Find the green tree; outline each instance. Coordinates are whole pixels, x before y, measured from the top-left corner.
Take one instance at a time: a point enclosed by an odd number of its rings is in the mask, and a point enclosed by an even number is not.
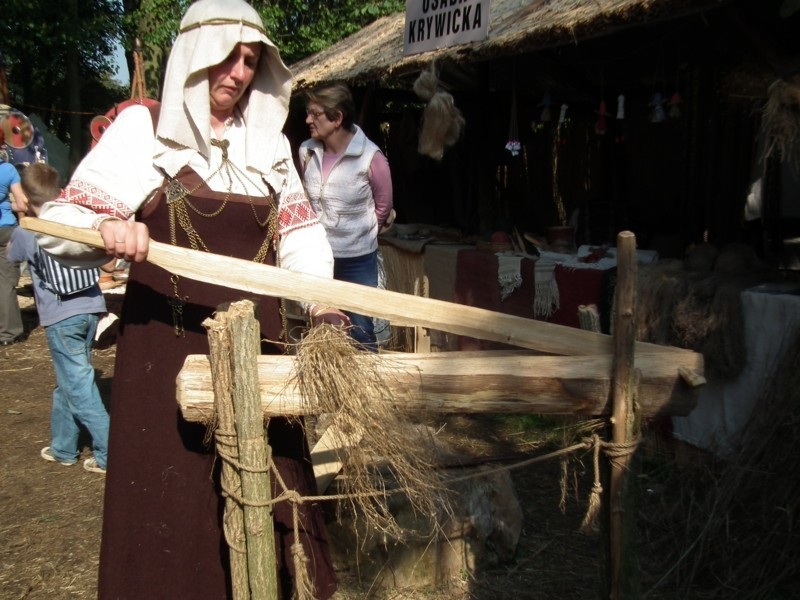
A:
[[[270,37],[277,45],[285,62],[291,64],[302,58],[326,48],[360,29],[378,18],[404,10],[405,2],[401,0],[373,0],[369,1],[349,0],[282,0],[274,2],[253,2],[264,19]]]
[[[251,0],[251,4],[262,16],[269,36],[278,47],[285,62],[290,65],[298,60],[333,44],[380,17],[404,10],[405,0]],[[138,38],[143,45],[145,72],[148,93],[152,97],[158,97],[165,67],[166,58],[179,26],[181,17],[191,2],[187,0],[124,0],[126,17],[124,25],[125,48],[129,53],[129,67],[133,66],[130,53],[134,47],[134,40]]]
[[[113,62],[113,49],[120,32],[121,4],[115,0],[68,0],[58,3],[47,0],[15,0],[4,3],[0,25],[0,38],[3,42],[2,50],[7,69],[10,104],[26,113],[36,112],[56,135],[70,144],[72,165],[78,161],[88,140],[88,124],[93,115],[105,113],[124,91],[111,80],[116,68]]]

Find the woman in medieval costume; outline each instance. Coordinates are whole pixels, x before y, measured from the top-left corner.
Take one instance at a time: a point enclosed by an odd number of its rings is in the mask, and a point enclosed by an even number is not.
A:
[[[132,262],[121,318],[111,404],[111,423],[99,581],[99,598],[225,598],[231,595],[227,546],[222,532],[218,461],[204,440],[205,427],[183,421],[175,399],[175,380],[187,355],[209,353],[204,322],[220,304],[241,298],[234,290],[178,277],[144,261],[151,239],[331,278],[333,258],[324,232],[308,203],[282,130],[288,111],[291,77],[257,14],[244,0],[200,0],[189,7],[169,58],[160,112],[139,105],[125,108],[78,167],[59,201],[47,204],[41,218],[101,231],[106,252],[42,235],[39,243],[52,252],[99,263],[112,255]],[[272,456],[285,482],[305,496],[316,493],[307,445],[300,422],[273,418],[267,427]],[[318,598],[328,598],[336,589],[320,508],[303,504],[300,533]],[[294,539],[291,508],[285,501],[274,506],[279,577],[282,597],[290,596],[293,573],[290,549]],[[258,312],[263,339],[277,341],[282,332],[278,298],[260,297]],[[346,317],[335,308],[309,307],[315,318],[346,325]]]

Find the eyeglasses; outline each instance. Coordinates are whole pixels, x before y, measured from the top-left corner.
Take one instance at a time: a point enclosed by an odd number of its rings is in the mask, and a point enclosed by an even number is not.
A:
[[[315,120],[319,119],[320,116],[325,114],[325,111],[316,111],[312,109],[307,109],[306,112],[307,115],[312,117]]]

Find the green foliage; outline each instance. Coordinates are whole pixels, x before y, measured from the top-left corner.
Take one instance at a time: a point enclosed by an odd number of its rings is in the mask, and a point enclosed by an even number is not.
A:
[[[270,37],[279,48],[286,64],[291,64],[304,57],[328,47],[360,29],[378,18],[404,10],[405,2],[400,0],[375,0],[371,1],[343,0],[281,0],[277,2],[257,2],[253,3],[264,19]]]
[[[0,33],[2,58],[5,63],[11,104],[24,111],[37,112],[62,139],[68,139],[67,115],[79,113],[87,131],[91,116],[105,113],[113,104],[128,97],[129,93],[111,80],[115,73],[114,46],[120,41],[130,57],[137,38],[142,41],[147,95],[159,98],[159,83],[162,78],[166,60],[182,16],[192,0],[16,0],[3,3]],[[251,0],[265,22],[269,37],[275,42],[287,64],[328,47],[378,18],[404,9],[404,0]]]
[[[122,7],[116,0],[67,0],[56,3],[51,0],[14,0],[4,3],[0,25],[3,58],[6,65],[10,104],[22,110],[39,114],[62,139],[66,138],[69,84],[68,73],[74,73],[79,80],[75,87],[80,93],[80,111],[90,119],[92,114],[103,113],[119,98],[120,89],[110,79],[114,73],[113,52],[115,41],[119,38]]]
[[[137,36],[144,43],[151,46],[166,48],[171,47],[178,30],[181,19],[192,0],[129,0],[126,4],[126,13],[124,21],[125,39],[125,48],[131,51],[134,47],[134,40]]]
[[[285,62],[291,64],[302,58],[325,48],[351,34],[380,17],[404,10],[404,0],[374,0],[370,1],[344,0],[252,0],[251,3],[262,16],[269,36],[278,47]],[[127,0],[126,7],[128,15],[125,25],[126,35],[129,39],[138,35],[144,45],[168,49],[174,39],[182,15],[190,3],[186,0]],[[133,48],[133,43],[127,43],[126,48]]]

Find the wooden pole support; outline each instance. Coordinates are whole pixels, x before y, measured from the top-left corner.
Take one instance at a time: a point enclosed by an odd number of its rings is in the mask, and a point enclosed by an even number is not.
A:
[[[627,511],[630,500],[627,496],[625,476],[630,464],[632,450],[629,446],[635,438],[634,425],[634,399],[637,395],[634,364],[637,269],[635,238],[633,233],[626,231],[620,233],[617,238],[618,275],[614,311],[614,345],[612,387],[613,391],[611,424],[614,449],[610,463],[609,520],[610,600],[621,600],[627,588],[631,583],[629,576],[631,572],[630,564],[633,552],[625,552]]]
[[[399,353],[378,355],[378,368],[386,385],[391,386],[393,409],[409,412],[425,411],[473,413],[488,412],[557,414],[610,415],[612,359],[611,355],[570,357],[538,356],[520,351],[485,351],[481,352],[444,352],[425,354]],[[696,391],[683,383],[677,373],[679,367],[702,371],[702,355],[695,353],[674,355],[645,354],[638,357],[637,364],[642,373],[640,405],[644,415],[686,415],[696,406]],[[287,355],[263,355],[258,357],[258,375],[261,406],[266,416],[318,414],[318,410],[303,398],[296,383],[295,357]],[[214,406],[208,357],[204,355],[189,355],[177,377],[177,399],[185,420],[209,423],[214,417]]]
[[[233,466],[239,462],[239,453],[236,441],[236,429],[233,402],[231,392],[233,385],[231,364],[229,359],[231,352],[231,340],[226,311],[218,311],[214,319],[208,319],[202,324],[207,328],[210,350],[209,358],[216,416],[215,438],[218,456],[223,457],[221,468],[221,485],[225,498],[225,512],[223,520],[225,537],[229,547],[231,571],[232,596],[233,600],[250,600],[250,591],[245,540],[243,510],[239,499],[242,497],[240,472]]]
[[[265,430],[258,388],[257,357],[260,352],[260,329],[254,315],[254,304],[247,300],[232,303],[228,309],[228,326],[231,341],[232,389],[239,457],[242,468],[240,474],[242,490],[244,523],[250,591],[252,599],[278,598],[277,568],[273,516],[271,505],[271,478],[266,466],[270,463],[268,441]]]

